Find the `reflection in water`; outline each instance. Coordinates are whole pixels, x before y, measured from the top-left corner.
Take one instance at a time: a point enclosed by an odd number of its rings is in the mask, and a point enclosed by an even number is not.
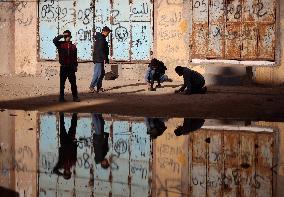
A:
[[[161,118],[145,118],[145,123],[147,127],[147,134],[149,134],[152,139],[156,139],[159,136],[163,134],[163,132],[168,128],[165,125],[164,120]]]
[[[105,122],[101,114],[92,113],[92,121],[93,141],[93,146],[95,154],[95,162],[96,164],[100,163],[102,168],[106,169],[107,168],[109,167],[109,163],[107,159],[105,158],[109,150],[108,143],[109,133],[105,132],[104,131]]]
[[[61,175],[66,179],[70,179],[71,177],[71,167],[75,165],[77,160],[77,144],[75,136],[76,135],[77,119],[77,114],[73,113],[71,121],[71,125],[67,134],[64,119],[64,113],[60,112],[60,141],[59,156],[58,161],[54,168],[53,172],[59,175]],[[59,171],[61,170],[59,169],[63,169],[63,173]]]
[[[196,130],[200,129],[203,125],[205,121],[204,119],[198,119],[194,118],[196,119],[190,118],[184,118],[183,124],[182,126],[178,126],[174,131],[175,135],[178,136],[182,135],[186,135],[190,132],[196,131]]]
[[[42,113],[16,112],[17,116],[10,116],[10,111],[0,112],[0,122],[9,122],[9,125],[1,126],[0,135],[0,186],[19,192],[20,196],[93,196],[218,196],[274,196],[276,188],[276,176],[274,167],[277,163],[276,153],[279,147],[277,143],[278,135],[275,122],[272,126],[263,126],[271,123],[256,122],[226,121],[210,120],[187,118],[182,119],[176,118],[169,119],[153,118],[117,117],[95,113],[88,114],[54,113]],[[34,131],[38,130],[38,137]]]

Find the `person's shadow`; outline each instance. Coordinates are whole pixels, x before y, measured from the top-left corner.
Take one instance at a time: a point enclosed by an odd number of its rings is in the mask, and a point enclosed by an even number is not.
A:
[[[147,129],[147,134],[149,134],[151,138],[151,139],[155,139],[159,136],[162,135],[167,128],[164,123],[163,119],[159,118],[145,118],[145,122]]]
[[[58,161],[53,170],[53,172],[64,177],[64,179],[70,179],[72,174],[71,169],[76,164],[77,158],[77,141],[75,137],[76,133],[77,121],[77,113],[73,113],[71,121],[71,125],[68,131],[68,134],[66,131],[64,117],[64,113],[60,111],[60,141],[59,156]]]
[[[191,132],[193,132],[199,130],[203,125],[205,121],[204,119],[192,118],[184,118],[184,121],[182,126],[177,126],[177,127],[174,131],[175,135],[177,136],[186,135],[190,133]]]
[[[102,116],[102,114],[94,113],[92,113],[92,124],[93,140],[93,144],[95,156],[95,163],[97,164],[101,164],[101,167],[105,169],[107,169],[109,166],[109,162],[106,156],[109,150],[108,142],[109,134],[109,133],[104,132],[104,128],[105,122]]]

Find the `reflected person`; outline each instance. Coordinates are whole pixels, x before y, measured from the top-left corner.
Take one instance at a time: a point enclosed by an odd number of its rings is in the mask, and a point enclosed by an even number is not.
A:
[[[60,141],[59,156],[58,161],[56,165],[53,170],[55,174],[61,175],[66,179],[70,179],[72,174],[71,169],[76,164],[77,158],[77,141],[75,137],[76,133],[77,121],[77,113],[72,113],[71,125],[68,131],[68,134],[66,131],[64,117],[64,113],[60,111]],[[63,169],[63,172],[59,171]]]
[[[185,135],[189,134],[191,132],[201,129],[201,128],[203,125],[205,121],[204,119],[192,118],[184,118],[184,121],[182,126],[178,126],[174,131],[174,132],[176,136]]]
[[[104,128],[105,122],[102,116],[102,114],[94,113],[92,113],[92,124],[93,140],[93,144],[95,155],[95,163],[98,164],[100,163],[102,168],[107,169],[109,166],[109,162],[106,156],[109,150],[108,141],[109,133],[104,132]]]
[[[150,134],[150,136],[152,139],[156,139],[158,136],[162,135],[167,128],[165,125],[164,120],[161,118],[145,118],[145,122],[147,129],[147,134]]]

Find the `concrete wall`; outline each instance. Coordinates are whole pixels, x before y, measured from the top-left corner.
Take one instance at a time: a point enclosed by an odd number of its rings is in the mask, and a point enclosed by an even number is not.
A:
[[[9,169],[12,169],[13,165],[9,161],[11,157],[11,156],[14,152],[14,141],[15,133],[14,135],[15,125],[15,117],[10,116],[10,112],[6,111],[0,113],[0,143],[0,167],[1,171],[0,176],[0,185],[3,187],[14,189],[15,187],[15,174],[12,170],[10,171]]]
[[[14,32],[15,40],[15,70],[16,74],[23,72],[31,74],[35,74],[37,69],[37,11],[37,2],[26,3],[27,4],[23,4],[21,10],[15,13],[15,20],[16,18],[15,27],[15,34]]]
[[[174,71],[175,66],[180,65],[188,65],[189,59],[189,24],[191,11],[190,10],[191,5],[190,1],[184,1],[180,0],[170,1],[161,0],[159,1],[155,1],[154,7],[155,11],[154,20],[154,37],[155,42],[154,49],[154,56],[164,61],[168,68],[169,75],[173,78],[178,78]]]
[[[15,191],[19,192],[20,196],[29,196],[33,197],[37,196],[37,162],[38,158],[37,156],[38,152],[37,135],[37,112],[22,112],[4,111],[6,112],[1,112],[0,117],[1,126],[0,127],[1,132],[0,133],[0,185]]]
[[[5,8],[3,4],[8,5],[8,2],[1,2],[1,19],[6,18],[9,22],[0,21],[0,38],[4,43],[3,45],[9,47],[0,47],[0,57],[1,61],[0,70],[0,74],[7,73],[14,73],[18,74],[23,72],[29,74],[45,73],[42,69],[49,68],[49,65],[57,69],[59,65],[58,62],[54,63],[43,61],[38,62],[38,9],[37,2],[28,2],[16,3],[12,6]],[[192,7],[192,1],[188,0],[156,0],[154,3],[154,52],[153,56],[164,61],[168,68],[168,74],[171,78],[181,80],[174,72],[175,66],[179,65],[192,67],[203,74],[207,73],[206,67],[212,67],[212,64],[194,64],[190,63],[191,55],[190,47],[191,43],[190,36],[192,31],[191,26],[191,22],[192,13],[190,8]],[[275,0],[278,2],[277,6],[277,24],[278,30],[276,38],[276,45],[277,49],[276,60],[277,66],[270,65],[265,67],[253,66],[253,80],[258,83],[271,84],[280,84],[284,82],[284,62],[281,58],[284,52],[282,50],[284,42],[284,37],[283,33],[284,29],[284,2],[280,0]],[[143,79],[143,72],[145,71],[147,64],[133,65],[118,64],[122,78],[133,79]],[[224,66],[237,66],[235,65],[227,64]],[[219,66],[218,63],[213,66]],[[80,64],[81,67],[86,64]]]

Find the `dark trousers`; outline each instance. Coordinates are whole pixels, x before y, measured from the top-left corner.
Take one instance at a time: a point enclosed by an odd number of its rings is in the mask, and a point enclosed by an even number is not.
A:
[[[71,85],[71,89],[73,97],[73,98],[77,98],[78,96],[78,94],[76,82],[76,77],[74,68],[65,66],[61,66],[60,69],[60,98],[64,98],[64,92],[66,79],[68,78],[69,81]]]
[[[151,70],[148,78],[148,82],[149,80],[152,88],[155,80],[156,81],[157,81],[159,85],[160,83],[160,74],[155,71],[156,70]]]
[[[189,90],[191,91],[188,91],[188,87],[187,86],[187,90],[186,90],[188,94],[197,94],[204,93],[207,91],[203,88],[205,84],[205,82],[202,82],[198,84],[192,84],[190,89]]]

